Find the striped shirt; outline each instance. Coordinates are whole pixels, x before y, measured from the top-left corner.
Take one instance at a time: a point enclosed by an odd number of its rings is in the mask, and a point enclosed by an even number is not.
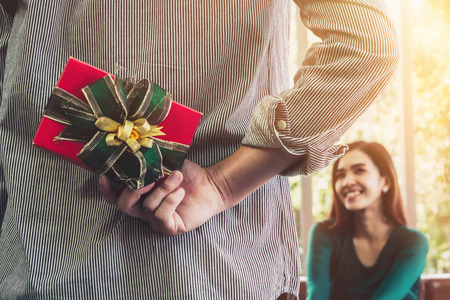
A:
[[[97,190],[98,176],[32,146],[32,142],[48,97],[70,55],[113,74],[116,62],[125,67],[121,77],[147,78],[168,90],[176,101],[202,112],[203,116],[187,157],[202,166],[208,166],[228,156],[243,144],[259,147],[282,148],[298,156],[298,162],[282,175],[309,174],[325,166],[344,153],[345,146],[335,144],[348,127],[366,110],[392,77],[398,58],[395,34],[381,0],[297,0],[303,23],[324,41],[310,48],[295,78],[294,86],[290,88],[287,67],[290,2],[286,0],[238,0],[228,1],[194,0],[177,1],[173,0],[0,0],[0,222],[0,299],[275,299],[282,293],[298,294],[300,269],[293,210],[286,176],[276,176],[237,205],[212,218],[199,228],[175,237],[168,237],[156,232],[145,222],[125,215],[105,201]]]

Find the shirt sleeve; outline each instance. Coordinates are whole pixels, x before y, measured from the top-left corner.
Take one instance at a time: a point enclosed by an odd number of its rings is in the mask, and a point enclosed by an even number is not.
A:
[[[322,226],[315,224],[311,231],[311,236],[309,244],[307,267],[307,300],[318,300],[329,299],[332,284],[330,274],[330,264],[332,253],[332,243],[327,230]]]
[[[372,299],[374,300],[383,299],[404,299],[415,282],[420,276],[425,266],[426,258],[429,248],[427,238],[420,232],[414,231],[405,237],[405,241],[402,245],[393,265],[388,274],[377,289]]]
[[[392,77],[398,64],[399,56],[398,45],[394,27],[386,12],[382,0],[342,0],[338,1],[322,0],[295,0],[299,7],[302,21],[308,29],[321,38],[322,42],[313,44],[307,53],[301,67],[294,78],[294,87],[277,95],[271,95],[264,97],[255,109],[249,128],[242,143],[249,146],[267,148],[284,148],[287,152],[299,156],[298,162],[285,171],[282,175],[310,174],[326,166],[344,154],[346,146],[336,144],[342,135],[371,104],[386,86]]]

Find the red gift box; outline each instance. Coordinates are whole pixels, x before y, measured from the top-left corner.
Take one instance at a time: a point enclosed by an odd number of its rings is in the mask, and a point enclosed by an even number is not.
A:
[[[40,124],[33,141],[34,145],[59,156],[75,164],[83,167],[89,169],[77,156],[85,145],[85,143],[63,140],[59,140],[55,141],[55,137],[67,126],[43,116]],[[162,126],[165,135],[158,137],[159,139],[183,144],[189,146],[194,135],[202,115],[201,113],[176,102],[172,101],[171,107],[167,117],[157,126]],[[78,60],[70,57],[56,86],[63,90],[68,92],[87,103],[87,101],[82,91],[83,88],[108,75],[108,73]]]

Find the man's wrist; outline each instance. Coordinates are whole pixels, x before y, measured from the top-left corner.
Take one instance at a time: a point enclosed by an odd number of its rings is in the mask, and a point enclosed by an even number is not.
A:
[[[222,196],[226,208],[232,207],[269,180],[274,176],[280,173],[298,160],[298,157],[290,154],[281,149],[274,149],[256,148],[243,146],[227,158],[208,168],[207,171],[212,182]]]
[[[224,210],[229,208],[235,205],[233,194],[230,186],[220,166],[216,164],[204,169],[206,172],[211,185],[216,189],[221,198],[224,205]]]

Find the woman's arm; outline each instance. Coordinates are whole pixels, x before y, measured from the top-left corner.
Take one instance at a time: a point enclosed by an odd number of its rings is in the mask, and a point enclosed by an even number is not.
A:
[[[377,289],[372,299],[376,300],[387,299],[404,299],[417,279],[418,279],[424,269],[428,248],[428,242],[425,236],[421,232],[415,231],[405,236],[401,249],[398,253],[390,270],[388,275],[384,279],[380,286]]]
[[[331,256],[333,251],[332,244],[329,234],[325,228],[319,224],[315,224],[312,229],[309,245],[307,265],[307,300],[318,300],[329,299],[332,285],[330,274],[330,268]]]

